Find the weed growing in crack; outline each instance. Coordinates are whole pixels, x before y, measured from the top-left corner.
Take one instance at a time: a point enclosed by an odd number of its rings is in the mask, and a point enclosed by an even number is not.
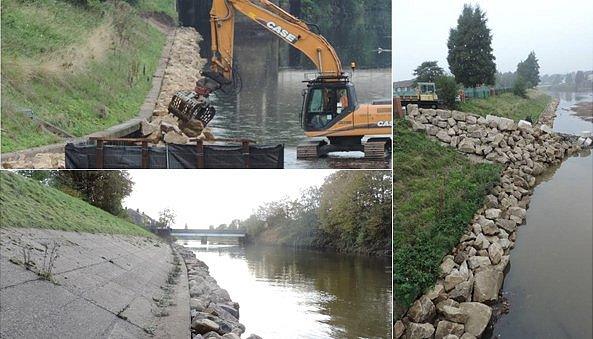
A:
[[[52,272],[55,264],[55,260],[59,257],[59,253],[60,244],[54,241],[49,245],[45,243],[41,245],[44,247],[44,251],[43,264],[39,273],[37,274],[41,277],[47,280],[52,280]]]

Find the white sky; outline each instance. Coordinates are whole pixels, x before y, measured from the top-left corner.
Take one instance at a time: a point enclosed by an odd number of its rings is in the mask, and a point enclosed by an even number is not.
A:
[[[130,170],[129,172],[135,184],[131,195],[124,200],[124,206],[129,208],[138,209],[157,220],[161,209],[169,208],[176,212],[176,221],[173,228],[183,228],[187,222],[189,228],[206,228],[210,225],[228,224],[234,219],[244,219],[250,216],[253,211],[263,203],[280,199],[286,196],[293,198],[298,196],[300,192],[308,187],[321,185],[325,177],[335,170],[285,170],[206,170],[200,171],[178,170]]]
[[[539,60],[540,74],[566,73],[578,70],[593,70],[593,0],[539,0],[484,0],[480,1],[460,0],[425,0],[421,1],[405,0],[393,0],[393,39],[394,47],[393,58],[394,80],[399,81],[413,78],[413,70],[424,61],[437,60],[439,65],[448,72],[447,53],[447,41],[450,28],[454,27],[465,3],[479,4],[486,14],[493,38],[492,45],[498,72],[515,71],[518,62],[525,59],[531,50],[535,51],[536,56]]]

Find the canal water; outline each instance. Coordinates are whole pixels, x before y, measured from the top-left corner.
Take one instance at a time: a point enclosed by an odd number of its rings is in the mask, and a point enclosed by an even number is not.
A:
[[[503,286],[503,294],[510,304],[510,312],[499,319],[494,328],[494,336],[504,338],[592,338],[593,302],[592,298],[593,280],[592,268],[593,220],[593,157],[590,151],[584,151],[579,155],[569,158],[560,165],[550,169],[540,177],[527,213],[526,224],[520,227],[515,249],[511,251],[511,264]],[[571,93],[561,95],[554,131],[577,134],[584,130],[592,130],[592,124],[571,114],[570,108],[578,101],[592,100],[590,94]]]
[[[230,245],[201,245],[199,241],[180,241],[179,243],[193,250],[197,257],[209,266],[211,274],[222,288],[227,289],[232,299],[240,304],[240,320],[246,327],[246,334],[254,333],[266,338],[391,338],[391,262],[386,258],[366,257],[288,248],[251,246],[245,247]]]
[[[390,158],[383,161],[371,161],[363,159],[363,152],[342,152],[332,153],[327,159],[307,160],[296,160],[296,146],[307,139],[300,124],[300,114],[303,100],[302,91],[307,86],[303,82],[305,73],[312,71],[283,69],[276,72],[266,72],[258,73],[241,71],[243,87],[239,93],[230,95],[219,94],[212,100],[217,112],[215,117],[209,125],[217,137],[226,138],[248,138],[264,144],[285,144],[285,167],[290,168],[390,168]],[[352,80],[355,85],[359,103],[369,103],[374,100],[390,98],[391,69],[366,69],[355,71]]]

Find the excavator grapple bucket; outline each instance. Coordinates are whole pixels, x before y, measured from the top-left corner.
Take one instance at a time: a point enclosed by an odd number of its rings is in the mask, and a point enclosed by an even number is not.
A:
[[[213,118],[215,114],[215,110],[204,97],[192,91],[178,91],[173,97],[168,106],[168,111],[182,121],[187,122],[193,119],[196,119],[202,122],[205,127]]]

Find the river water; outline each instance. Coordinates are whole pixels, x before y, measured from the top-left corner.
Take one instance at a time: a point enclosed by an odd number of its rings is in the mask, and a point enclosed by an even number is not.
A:
[[[249,72],[241,71],[243,87],[237,95],[220,95],[212,100],[217,112],[215,117],[209,125],[217,137],[226,138],[250,138],[260,143],[285,144],[285,167],[290,168],[390,168],[390,159],[383,161],[371,161],[362,159],[363,152],[342,152],[332,153],[327,159],[305,160],[296,160],[296,146],[307,139],[301,127],[300,116],[302,101],[302,90],[307,87],[303,82],[305,73],[312,71],[283,69],[276,71],[267,71],[262,67],[262,72]],[[366,69],[355,71],[352,80],[355,85],[359,103],[366,103],[379,99],[389,99],[391,94],[391,69]]]
[[[503,294],[510,304],[510,312],[499,319],[494,328],[494,335],[503,338],[592,338],[593,302],[592,298],[593,278],[592,268],[593,220],[593,157],[590,151],[584,151],[580,155],[569,158],[560,165],[550,169],[540,177],[527,213],[526,224],[520,227],[515,249],[511,253],[511,266],[504,283]],[[570,93],[559,95],[560,101],[554,125],[554,131],[577,134],[584,130],[593,130],[592,124],[571,114],[570,107],[579,101],[591,100],[591,94]]]
[[[274,247],[223,245],[201,245],[199,241],[180,241],[179,243],[193,250],[197,257],[209,266],[211,274],[222,288],[227,289],[232,299],[240,304],[240,320],[246,327],[246,334],[254,333],[266,338],[391,338],[391,264],[389,259]]]

